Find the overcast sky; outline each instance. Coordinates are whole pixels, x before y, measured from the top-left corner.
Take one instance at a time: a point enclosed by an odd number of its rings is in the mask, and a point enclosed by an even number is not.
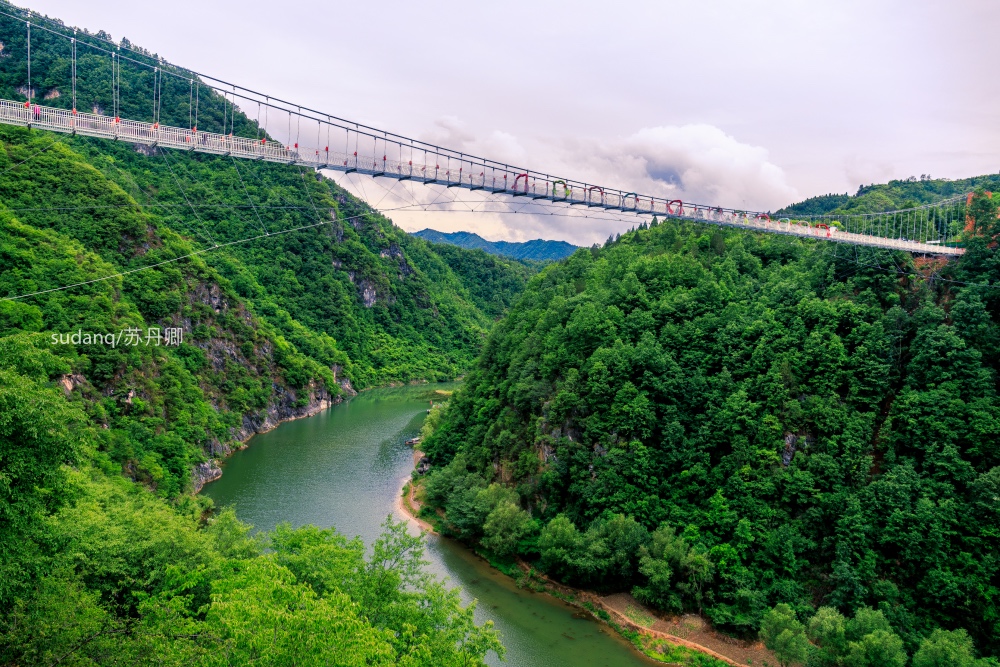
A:
[[[614,187],[708,204],[769,210],[805,197],[832,192],[854,192],[859,185],[922,174],[956,178],[1000,171],[1000,3],[995,0],[914,1],[844,0],[740,0],[622,1],[383,2],[176,0],[171,2],[32,0],[30,8],[76,25],[130,39],[172,62],[365,124],[530,168]],[[491,239],[559,238],[587,245],[636,222],[490,213],[392,212],[388,214],[405,229],[473,230]],[[430,187],[379,182],[330,174],[383,208],[459,195]],[[501,209],[472,203],[451,208]]]

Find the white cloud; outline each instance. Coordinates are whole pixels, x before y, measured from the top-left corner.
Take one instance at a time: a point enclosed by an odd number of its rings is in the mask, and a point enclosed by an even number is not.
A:
[[[528,152],[514,135],[497,129],[478,135],[468,128],[466,124],[455,116],[445,116],[435,120],[433,129],[422,134],[420,139],[449,149],[514,165],[525,166],[529,159]]]
[[[766,149],[741,142],[717,127],[705,124],[645,128],[621,140],[603,143],[594,151],[578,145],[573,152],[576,163],[585,162],[591,179],[606,185],[632,189],[642,194],[672,197],[700,204],[767,210],[777,208],[795,200],[798,196],[796,189],[790,185],[784,171],[770,160]]]

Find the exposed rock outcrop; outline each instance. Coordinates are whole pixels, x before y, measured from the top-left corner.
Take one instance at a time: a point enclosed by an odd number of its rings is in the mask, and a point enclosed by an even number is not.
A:
[[[339,385],[342,391],[345,395],[349,397],[353,397],[357,395],[357,391],[353,389],[350,380],[346,378],[339,380]]]
[[[381,258],[399,258],[403,256],[402,251],[399,246],[395,243],[391,243],[389,247],[381,250],[379,254]]]
[[[86,380],[84,376],[75,372],[74,374],[62,375],[59,380],[60,385],[63,389],[65,394],[70,394],[75,389],[85,384]]]
[[[377,292],[373,283],[363,278],[358,284],[359,294],[365,307],[370,308],[374,305],[377,299]]]
[[[244,415],[241,426],[231,430],[232,439],[243,443],[255,434],[267,432],[277,427],[280,423],[314,415],[342,401],[342,396],[331,396],[325,388],[311,386],[302,391],[308,391],[308,401],[303,405],[297,407],[298,397],[295,392],[277,384],[273,385],[274,397],[270,405],[262,412]]]
[[[199,493],[206,483],[219,479],[222,475],[222,471],[217,462],[213,459],[202,463],[196,466],[192,472],[192,476],[193,490],[195,494]]]

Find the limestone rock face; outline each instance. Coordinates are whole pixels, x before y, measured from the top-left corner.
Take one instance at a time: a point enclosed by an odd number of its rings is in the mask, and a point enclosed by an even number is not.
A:
[[[192,478],[194,493],[199,493],[206,483],[219,479],[222,475],[222,471],[216,460],[210,460],[197,465],[192,472]]]
[[[304,405],[297,405],[298,397],[295,392],[279,385],[272,385],[274,394],[271,404],[261,412],[244,415],[241,426],[231,430],[232,438],[243,443],[255,434],[267,432],[274,429],[282,422],[314,415],[342,401],[341,396],[331,396],[325,388],[311,385],[299,391],[308,393],[308,398]]]

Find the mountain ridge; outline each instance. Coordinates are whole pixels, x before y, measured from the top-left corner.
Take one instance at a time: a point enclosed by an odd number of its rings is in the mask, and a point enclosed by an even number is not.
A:
[[[475,233],[463,231],[447,233],[427,228],[410,234],[434,243],[442,243],[470,249],[481,249],[490,254],[521,260],[542,261],[564,259],[580,248],[564,241],[536,239],[524,242],[489,241]]]
[[[860,186],[854,195],[834,193],[810,197],[783,207],[773,212],[773,216],[822,215],[849,213],[871,213],[889,210],[906,209],[933,203],[951,197],[962,195],[980,188],[996,191],[1000,186],[1000,174],[986,174],[960,179],[932,179],[925,175],[920,179],[913,177]]]

